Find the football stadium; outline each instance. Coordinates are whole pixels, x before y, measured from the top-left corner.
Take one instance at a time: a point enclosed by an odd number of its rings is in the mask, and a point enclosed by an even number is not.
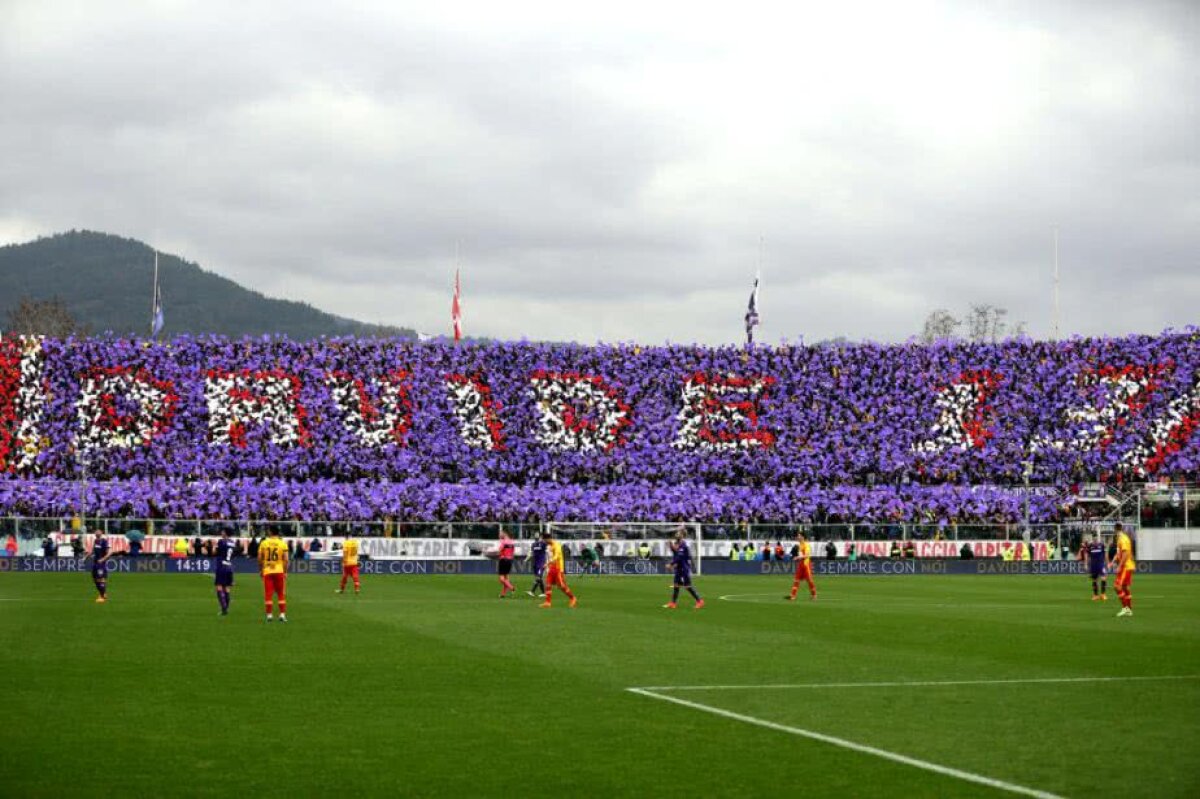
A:
[[[968,0],[702,3],[262,2],[0,0],[0,713],[0,799],[165,797],[594,797],[1194,799],[1200,795],[1200,38],[1200,3]]]
[[[2,509],[12,552],[0,562],[6,660],[12,672],[4,781],[11,795],[72,795],[74,772],[20,767],[100,746],[108,782],[88,784],[84,794],[222,793],[231,763],[244,756],[257,767],[238,776],[238,791],[468,795],[499,793],[494,757],[525,760],[540,787],[565,794],[643,795],[662,782],[665,761],[721,795],[773,795],[784,771],[800,770],[805,791],[820,794],[1191,795],[1197,774],[1192,737],[1200,704],[1200,539],[1193,431],[1200,419],[1197,333],[1069,341],[811,348],[798,346],[670,347],[423,343],[393,340],[49,339],[10,336],[3,341]],[[276,557],[283,573],[264,610],[262,588]]]

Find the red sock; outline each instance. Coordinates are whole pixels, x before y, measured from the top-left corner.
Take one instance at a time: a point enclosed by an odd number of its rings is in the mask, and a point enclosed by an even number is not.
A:
[[[347,576],[344,572],[340,582],[339,590],[344,590],[346,584]]]
[[[278,604],[279,604],[280,612],[281,616],[286,614],[286,600],[281,599]]]
[[[267,600],[265,604],[266,608],[266,614],[271,615],[273,611],[273,606],[271,601]]]
[[[800,583],[798,580],[793,583],[791,590],[790,595],[793,599],[797,596],[799,588]]]

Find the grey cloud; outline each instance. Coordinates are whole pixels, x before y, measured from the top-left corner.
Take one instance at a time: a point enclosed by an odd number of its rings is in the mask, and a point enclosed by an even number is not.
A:
[[[1196,258],[1200,236],[1200,24],[1190,3],[948,6],[946,35],[956,35],[961,15],[1003,43],[997,58],[919,72],[931,86],[894,88],[896,67],[851,43],[820,76],[744,73],[727,83],[705,83],[758,52],[735,26],[680,33],[671,27],[619,30],[565,22],[497,30],[382,5],[351,14],[315,5],[248,6],[235,17],[212,5],[111,6],[93,18],[32,2],[10,4],[0,43],[0,147],[19,156],[0,160],[0,230],[91,227],[188,248],[180,254],[257,288],[374,321],[442,328],[456,241],[461,243],[470,328],[485,335],[594,339],[596,330],[620,339],[728,341],[737,337],[752,275],[762,260],[764,337],[906,339],[932,307],[998,301],[1042,336],[1048,332],[1051,229],[1060,226],[1066,328],[1086,333],[1152,330],[1194,322]],[[696,98],[638,92],[665,65]],[[839,71],[861,62],[864,73],[822,105],[801,87],[841,85]],[[798,56],[775,42],[762,57],[787,69]],[[760,82],[769,88],[764,104],[738,105]]]

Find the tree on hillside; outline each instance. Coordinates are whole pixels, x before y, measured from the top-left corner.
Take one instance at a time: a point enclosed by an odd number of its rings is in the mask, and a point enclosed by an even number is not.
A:
[[[15,307],[9,310],[4,328],[5,333],[24,335],[39,335],[57,338],[65,338],[72,335],[85,335],[88,331],[70,312],[60,299],[39,300],[23,297]]]
[[[1006,327],[1004,319],[1008,313],[1007,309],[985,303],[972,304],[968,318],[968,335],[970,340],[978,342],[996,341],[1003,337]]]
[[[973,303],[964,320],[957,318],[946,309],[940,308],[930,312],[926,319],[919,337],[922,343],[928,344],[942,340],[953,340],[959,338],[957,330],[965,324],[966,330],[965,339],[975,342],[996,342],[1006,338],[1014,338],[1026,335],[1026,323],[1022,320],[1011,326],[1006,320],[1008,309],[987,303]]]
[[[934,309],[926,319],[920,338],[923,343],[930,344],[937,341],[951,339],[955,337],[955,332],[962,324],[960,320],[955,317],[946,309]]]

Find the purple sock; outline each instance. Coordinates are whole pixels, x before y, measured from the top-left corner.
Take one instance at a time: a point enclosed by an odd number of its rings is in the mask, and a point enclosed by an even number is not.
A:
[[[672,603],[677,602],[680,589],[678,585],[673,588]]]
[[[226,608],[225,598],[224,592],[218,589],[215,592],[218,599],[218,603],[221,610],[224,611]]]
[[[102,598],[106,597],[106,582],[102,581],[97,581],[95,584],[99,594]]]
[[[224,609],[228,612],[231,602],[232,596],[230,592],[226,591],[223,594]]]

